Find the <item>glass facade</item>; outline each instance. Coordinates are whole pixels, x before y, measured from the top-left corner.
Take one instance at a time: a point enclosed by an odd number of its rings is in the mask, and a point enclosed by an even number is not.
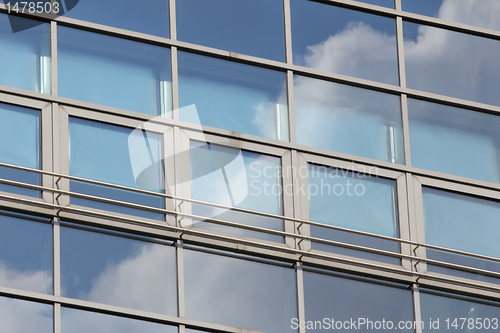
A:
[[[142,4],[129,1],[58,0],[62,17],[18,10],[0,2],[0,247],[0,332],[78,333],[83,332],[233,333],[237,332],[302,333],[331,331],[402,332],[491,332],[500,329],[500,252],[496,242],[500,233],[500,102],[497,91],[499,73],[500,8],[497,0],[328,0],[153,0]]]

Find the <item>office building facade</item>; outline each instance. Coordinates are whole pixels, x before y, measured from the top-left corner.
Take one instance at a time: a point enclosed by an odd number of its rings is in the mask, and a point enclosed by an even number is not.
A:
[[[113,0],[47,1],[22,4],[5,1],[0,6],[0,173],[0,331],[50,333],[109,332],[218,333],[359,331],[364,332],[493,332],[500,326],[500,93],[500,2],[494,0],[154,0],[138,2]]]

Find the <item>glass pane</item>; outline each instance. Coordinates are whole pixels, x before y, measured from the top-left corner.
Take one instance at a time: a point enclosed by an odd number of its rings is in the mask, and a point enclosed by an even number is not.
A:
[[[34,25],[38,22],[20,17],[9,17],[8,15],[0,13],[0,43],[1,47],[0,58],[0,85],[5,85],[13,87],[45,93],[50,93],[50,71],[49,24],[44,24],[36,25],[29,29],[20,31],[13,33],[12,27],[18,26],[26,26]]]
[[[412,165],[417,167],[496,183],[500,182],[500,117],[494,115],[409,99],[408,103],[410,123]]]
[[[339,329],[367,332],[414,332],[414,329],[398,329],[399,321],[414,321],[412,293],[407,287],[394,284],[386,285],[366,282],[360,279],[350,279],[304,271],[304,290],[306,322],[301,323],[297,320],[292,322],[292,327],[302,325],[307,327],[307,332],[321,332],[338,329],[335,325],[340,323],[345,324]],[[385,320],[385,327],[381,324]],[[315,321],[321,321],[318,325]]]
[[[189,114],[181,114],[181,120],[238,132],[287,141],[288,137],[288,116],[285,83],[286,77],[285,73],[257,67],[181,52],[179,52],[179,90],[180,106],[195,104],[199,117]]]
[[[270,333],[296,332],[297,330],[290,328],[290,320],[297,316],[297,301],[295,273],[294,269],[224,256],[189,250],[184,250],[186,317],[204,321]]]
[[[0,103],[0,141],[4,143],[0,147],[0,162],[36,169],[40,169],[40,112],[36,110]],[[23,182],[36,185],[41,185],[41,178],[39,174],[27,171],[17,170],[5,167],[0,167],[0,177],[4,179]],[[40,192],[36,190],[32,190],[8,185],[0,184],[0,190],[12,192],[25,195],[40,196]]]
[[[423,192],[425,231],[426,243],[430,244],[499,258],[500,254],[497,235],[500,231],[500,202],[492,201],[473,197],[424,187]],[[441,252],[433,250],[427,250],[429,258],[498,272],[500,267],[499,263]],[[457,271],[450,273],[464,275]],[[480,278],[476,276],[466,276],[472,278]],[[441,268],[433,267],[434,271]]]
[[[152,166],[159,165],[162,158],[162,136],[158,134],[144,131],[140,133],[141,137],[137,137],[138,131],[129,128],[72,117],[70,121],[70,174],[74,176],[136,188],[141,188],[140,178],[141,174],[137,168],[137,160],[141,160],[141,164],[148,164]],[[107,198],[160,208],[164,208],[164,199],[151,195],[141,194],[74,181],[71,181],[71,187],[72,191],[85,194],[95,195]],[[101,209],[105,209],[162,220],[163,214],[94,202],[84,199],[72,198],[72,203]],[[159,193],[163,192],[163,174],[162,169],[151,170],[149,181],[149,186],[145,188]],[[145,140],[147,144],[141,145],[136,143],[136,138]]]
[[[272,214],[282,215],[281,183],[280,172],[280,159],[278,158],[213,144],[206,144],[192,140],[190,153],[192,182],[191,181],[192,199]],[[283,231],[283,224],[281,220],[201,205],[193,205],[193,214],[275,230]],[[226,232],[243,236],[254,237],[279,242],[283,240],[281,236],[267,234],[224,226],[208,222],[197,222],[195,226],[212,230]]]
[[[471,298],[455,296],[448,294],[433,294],[422,292],[420,295],[421,311],[422,311],[423,332],[427,332],[482,333],[497,331],[499,327],[500,313],[500,309],[497,305],[480,303],[480,300]]]
[[[340,74],[397,85],[399,81],[398,76],[395,24],[395,20],[393,19],[338,7],[328,4],[304,0],[291,0],[293,52],[293,60],[295,64]]]
[[[496,0],[483,0],[479,1],[461,0],[402,0],[402,6],[403,10],[442,19],[496,30],[500,30],[500,3]]]
[[[396,181],[377,177],[373,175],[314,165],[309,165],[308,178],[310,220],[327,224],[386,236],[399,237],[397,214],[396,187]],[[311,225],[311,236],[395,252],[399,252],[399,244],[396,242],[318,227]],[[392,263],[398,264],[400,260],[394,257],[386,257],[343,248],[313,243],[313,248],[376,260],[388,261]]]
[[[61,275],[62,295],[68,297],[172,315],[176,315],[177,311],[176,266],[175,251],[173,247],[145,241],[66,227],[61,227]]]
[[[252,1],[240,0],[184,0],[177,2],[177,26],[178,36],[180,40],[226,50],[284,62],[284,33],[283,0],[256,0]]]
[[[49,333],[53,333],[53,308],[51,305],[26,301],[5,297],[0,297],[0,331],[3,332],[22,333],[26,332]]]
[[[390,8],[394,8],[394,0],[356,0],[354,1],[358,1],[375,5],[382,6]]]
[[[59,92],[60,96],[98,104],[154,115],[167,115],[171,110],[171,102],[169,58],[170,54],[169,49],[160,47],[64,27],[58,27]]]
[[[53,261],[52,256],[52,227],[48,222],[49,220],[26,215],[2,211],[0,217],[0,285],[6,287],[15,288],[44,293],[52,293],[53,288],[52,283],[53,269],[52,265]]]
[[[300,144],[396,163],[404,164],[404,159],[400,99],[396,96],[320,80],[297,76],[294,80],[294,88],[296,119],[297,141]]]
[[[412,23],[404,22],[405,56],[407,83],[408,87],[425,91],[487,104],[500,105],[500,96],[496,88],[500,85],[500,61],[498,55],[500,51],[500,42],[495,40]]]
[[[169,14],[168,1],[162,0],[149,0],[143,3],[129,0],[109,0],[105,1],[99,0],[62,0],[65,4],[61,13],[68,17],[129,30],[155,35],[162,37],[169,37]]]
[[[178,333],[177,327],[169,326],[157,323],[143,321],[135,319],[85,311],[63,307],[61,310],[61,333],[86,333],[90,332],[97,333],[113,333],[117,332],[124,333],[136,333],[140,332],[149,333]]]

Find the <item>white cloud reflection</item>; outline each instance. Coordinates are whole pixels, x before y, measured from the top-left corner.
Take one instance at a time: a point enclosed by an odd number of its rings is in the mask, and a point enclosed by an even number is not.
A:
[[[51,333],[53,330],[53,312],[51,305],[26,301],[4,297],[0,297],[0,309],[1,313],[0,328],[0,332],[17,333],[31,332],[44,333]]]

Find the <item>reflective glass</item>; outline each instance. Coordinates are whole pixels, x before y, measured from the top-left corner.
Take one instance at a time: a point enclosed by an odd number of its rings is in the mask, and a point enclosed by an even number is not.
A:
[[[19,333],[29,332],[46,333],[53,333],[53,307],[47,304],[31,302],[7,297],[0,297],[0,332]]]
[[[64,3],[61,14],[65,16],[77,19],[120,28],[155,35],[162,37],[169,37],[169,14],[168,1],[160,0],[149,0],[146,2],[140,2],[129,0],[108,0],[104,1],[100,0],[58,0]]]
[[[177,2],[177,27],[178,39],[189,42],[249,55],[280,61],[284,61],[284,33],[283,0],[255,0],[251,1],[241,0],[183,0]]]
[[[269,156],[214,144],[192,141],[190,153],[191,161],[191,172],[192,178],[191,187],[193,199],[234,207],[253,210],[271,214],[282,215],[281,181],[280,174],[280,158]],[[276,230],[283,231],[283,224],[282,220],[275,219],[218,208],[200,205],[193,205],[193,214]],[[275,235],[262,233],[229,227],[207,222],[197,222],[195,226],[229,233],[281,242],[283,237]]]
[[[408,87],[425,91],[487,104],[500,105],[500,97],[496,87],[500,86],[500,45],[499,41],[408,22],[403,23],[405,45],[404,43],[407,83]]]
[[[170,50],[156,46],[58,26],[58,58],[59,92],[60,96],[152,115],[167,115],[171,110],[170,71],[169,64]]]
[[[402,10],[407,11],[451,21],[497,30],[500,30],[500,3],[496,0],[482,0],[478,1],[462,0],[402,0]]]
[[[44,219],[26,215],[2,211],[0,217],[0,285],[6,287],[15,288],[44,293],[52,293],[53,260],[52,257],[52,228],[48,219]]]
[[[320,80],[297,76],[294,80],[294,95],[296,119],[297,143],[306,145],[395,163],[404,163],[404,159],[400,99],[396,96]]]
[[[414,329],[396,329],[399,321],[414,321],[412,293],[405,285],[369,283],[360,279],[346,278],[304,271],[304,295],[306,323],[295,321],[296,325],[305,325],[308,333],[335,330],[335,322],[348,322],[348,327],[345,331],[377,332],[414,332]],[[392,329],[388,329],[390,321],[394,325]],[[382,319],[386,321],[385,330],[382,324]],[[354,321],[355,327],[350,324]],[[333,324],[331,320],[336,320]]]
[[[239,327],[269,333],[298,332],[290,327],[290,320],[297,316],[297,304],[295,270],[282,266],[268,264],[224,256],[189,250],[184,250],[185,288],[185,305],[186,317],[224,325]]]
[[[293,52],[293,60],[295,64],[331,72],[395,85],[399,84],[396,45],[395,20],[393,19],[338,7],[328,4],[304,0],[291,0]]]
[[[90,332],[97,333],[113,333],[117,332],[124,333],[136,333],[140,332],[149,333],[178,333],[177,327],[169,326],[152,322],[143,321],[135,319],[85,311],[63,307],[61,310],[61,333],[86,333]]]
[[[36,169],[40,169],[41,165],[40,156],[41,147],[40,140],[40,111],[17,106],[0,103],[0,140],[3,144],[0,145],[0,162],[10,164]],[[4,179],[23,182],[36,185],[41,185],[41,178],[39,174],[27,171],[17,170],[5,167],[0,167],[0,177]],[[0,190],[12,192],[26,195],[37,196],[41,195],[39,191],[18,187],[8,185],[0,184]]]
[[[421,315],[424,326],[422,332],[431,332],[478,333],[484,333],[496,331],[500,328],[500,311],[499,304],[491,303],[482,303],[477,299],[442,293],[433,294],[425,292],[420,292]]]
[[[394,8],[394,0],[356,0],[354,1],[358,1],[375,5],[387,7],[392,8]]]
[[[310,220],[327,224],[386,236],[399,237],[397,213],[396,188],[395,181],[378,177],[373,175],[314,165],[309,165],[308,176],[309,204]],[[315,226],[311,226],[311,236],[395,252],[399,252],[399,246],[396,242],[329,229]],[[399,259],[391,257],[384,258],[379,255],[374,255],[354,250],[313,243],[313,248],[377,260],[389,261],[397,264]]]
[[[134,144],[138,132],[130,128],[72,117],[70,121],[70,174],[74,176],[136,188],[141,188],[139,179],[141,174],[137,170],[136,160],[140,159],[142,164],[158,165],[162,158],[162,139],[160,134],[145,131],[140,133],[140,140],[144,134],[145,145]],[[106,198],[130,202],[160,208],[164,208],[164,198],[143,194],[75,181],[71,181],[71,190],[80,193],[100,196]],[[162,220],[163,214],[144,211],[81,199],[72,197],[72,203],[101,209],[105,209]],[[152,170],[150,181],[154,188],[147,187],[146,189],[162,193],[163,185],[163,174],[161,169]]]
[[[29,29],[13,33],[11,25],[27,25],[34,24],[36,21],[31,20],[20,17],[9,17],[8,15],[0,13],[0,43],[1,47],[0,58],[0,85],[4,85],[29,90],[45,93],[50,93],[50,66],[49,29],[49,25],[44,23],[33,27]]]
[[[500,117],[494,115],[409,99],[408,103],[410,126],[412,165],[416,167],[492,182],[500,183]]]
[[[67,227],[61,227],[61,283],[63,296],[107,304],[172,315],[176,315],[177,311],[176,266],[175,251],[173,247],[140,240]]]
[[[500,258],[500,250],[497,236],[500,232],[500,203],[495,201],[482,199],[470,196],[423,187],[423,196],[425,231],[426,243],[443,247]],[[459,264],[496,271],[500,268],[500,264],[474,258],[449,254],[443,254],[443,252],[427,250],[429,258],[453,262]]]
[[[285,73],[238,63],[181,52],[179,52],[179,97],[181,106],[196,105],[198,116],[181,112],[181,120],[203,125],[215,127],[233,131],[287,141],[288,137],[288,116],[285,83],[286,77]]]

